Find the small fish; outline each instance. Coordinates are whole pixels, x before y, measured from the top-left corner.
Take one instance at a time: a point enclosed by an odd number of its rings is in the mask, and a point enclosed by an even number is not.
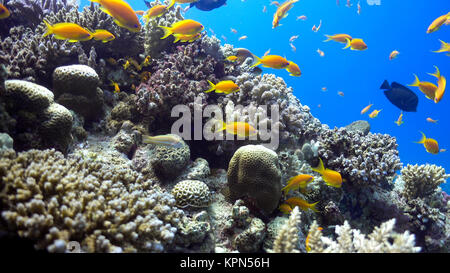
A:
[[[146,57],[143,62],[142,62],[140,66],[142,67],[146,67],[150,65],[151,61],[151,57],[150,56],[146,56]]]
[[[316,167],[311,169],[316,172],[317,172],[322,175],[322,178],[328,186],[339,188],[342,186],[342,182],[345,182],[340,173],[336,171],[328,169],[325,168],[323,162],[321,158],[319,158],[319,165]]]
[[[350,8],[352,5],[350,1],[352,0],[347,0],[346,7]]]
[[[265,67],[277,69],[284,69],[288,67],[290,63],[289,62],[289,61],[282,57],[277,55],[266,55],[261,58],[254,56],[256,58],[257,62],[250,67],[252,67],[259,66],[257,65],[262,64],[264,68]]]
[[[439,40],[441,44],[441,48],[440,49],[436,51],[432,51],[432,52],[437,53],[441,53],[445,52],[450,53],[450,43],[447,43],[441,40]],[[450,54],[447,54],[447,56],[450,56]]]
[[[369,110],[373,105],[374,104],[370,104],[368,105],[361,110],[361,115],[364,114],[369,111]]]
[[[0,4],[0,19],[5,19],[9,17],[10,16],[10,12],[4,5]]]
[[[445,149],[440,149],[440,151],[438,152],[442,153],[448,151]]]
[[[114,22],[119,26],[127,29],[132,32],[139,32],[141,29],[141,25],[137,16],[136,12],[132,9],[130,5],[124,1],[120,0],[89,0],[90,2],[97,3],[101,5],[100,10],[114,18]]]
[[[307,187],[307,185],[313,181],[314,181],[314,177],[310,175],[302,174],[292,177],[288,180],[287,184],[282,190],[286,196],[288,194],[290,190],[296,190],[301,188],[303,189]]]
[[[361,13],[361,8],[360,1],[358,1],[357,6],[357,14],[360,15]]]
[[[327,86],[326,88],[325,86],[320,89],[324,92],[328,91],[327,90]]]
[[[166,134],[168,135],[163,135],[153,136],[143,135],[142,139],[143,143],[150,144],[160,145],[164,146],[168,146],[172,148],[181,148],[183,147],[182,138],[176,135]]]
[[[270,53],[271,49],[269,48],[264,54],[263,56],[266,56]]]
[[[441,26],[447,22],[450,18],[450,12],[437,18],[432,22],[428,28],[426,33],[430,34],[431,33],[436,31],[440,29]]]
[[[311,251],[311,247],[309,245],[310,238],[311,236],[311,232],[309,232],[305,240],[305,248],[307,252],[310,252]],[[321,231],[324,229],[322,227],[318,227],[318,230]],[[339,1],[337,1],[338,6],[339,5]]]
[[[240,37],[239,37],[238,41],[239,39],[239,41],[244,40],[248,38],[248,36],[244,35]]]
[[[106,30],[100,29],[98,29],[93,32],[95,33],[92,33],[93,38],[98,41],[103,41],[101,42],[106,43],[115,39],[115,37],[113,34]]]
[[[350,46],[351,50],[357,50],[362,51],[367,49],[368,48],[364,41],[362,39],[356,38],[351,40],[347,38],[346,39],[347,42],[346,47],[342,48],[344,49],[349,48]]]
[[[279,210],[284,214],[290,214],[292,211],[292,209],[290,205],[285,203],[283,205],[282,203],[279,207]]]
[[[111,84],[110,85],[114,87],[114,89],[113,93],[115,94],[120,93],[120,89],[119,85],[115,82],[111,80]]]
[[[323,42],[333,41],[341,43],[347,43],[347,39],[351,40],[353,39],[352,36],[351,36],[347,34],[336,34],[334,35],[325,35],[327,38],[328,39]]]
[[[130,66],[131,64],[129,60],[127,60],[123,66],[123,67],[126,71]]]
[[[382,110],[383,109],[379,110],[373,110],[373,112],[369,114],[369,117],[373,119],[374,117],[375,119],[378,115]]]
[[[338,93],[337,94],[342,97],[344,97],[344,93],[342,91],[338,91]]]
[[[231,32],[235,34],[237,34],[238,31],[235,29],[231,28]]]
[[[422,134],[422,139],[415,143],[422,144],[423,144],[427,152],[433,154],[438,154],[440,150],[439,151],[439,146],[437,141],[436,140],[431,138],[427,138],[423,132],[419,132]]]
[[[93,37],[92,33],[88,30],[83,28],[77,24],[71,23],[59,23],[52,25],[44,19],[44,22],[47,28],[46,32],[44,33],[42,37],[45,37],[51,34],[53,34],[56,39],[62,40],[66,40],[70,42],[74,42],[85,41],[91,40]]]
[[[238,57],[238,61],[237,61],[239,65],[243,63],[247,58],[252,58],[253,60],[255,59],[255,55],[251,53],[248,49],[244,48],[236,48],[235,50],[236,54],[234,54]]]
[[[177,34],[192,35],[199,33],[204,29],[203,25],[200,23],[190,19],[186,19],[186,20],[179,21],[175,23],[170,27],[162,26],[158,26],[163,29],[164,33],[164,35],[159,39],[164,39],[173,34]]]
[[[141,10],[137,10],[139,11],[135,11],[136,15],[143,16],[146,12],[147,11]]]
[[[243,137],[254,136],[258,134],[258,131],[251,125],[245,122],[232,122],[226,123],[222,121],[222,127],[215,131],[215,133],[223,131],[225,131],[230,134],[236,135],[240,137]]]
[[[438,79],[438,83],[434,98],[434,102],[437,103],[439,103],[442,99],[443,96],[445,92],[446,86],[446,78],[440,74],[439,68],[437,66],[433,66],[436,68],[436,72],[433,74],[429,73],[429,75],[436,77]]]
[[[400,53],[399,51],[395,50],[391,52],[389,56],[389,60],[392,60],[396,58]]]
[[[300,0],[288,0],[283,3],[284,4],[279,4],[277,10],[274,15],[273,17],[272,28],[274,29],[280,25],[279,23],[281,19],[286,18],[288,15],[288,11],[292,8],[294,3],[298,2]]]
[[[298,197],[292,197],[284,201],[292,207],[296,207],[297,206],[301,209],[305,211],[306,211],[309,209],[310,209],[317,213],[318,212],[319,212],[316,208],[317,202],[311,204],[309,203],[305,200]]]
[[[429,117],[425,120],[428,122],[437,124],[436,123],[439,121],[437,120],[435,120]]]
[[[413,74],[415,78],[415,82],[407,86],[411,86],[418,87],[420,91],[424,94],[425,94],[426,98],[427,98],[434,101],[437,88],[438,87],[434,84],[430,82],[421,82],[416,74]]]
[[[296,47],[291,43],[290,42],[290,46],[293,52],[296,52]]]
[[[262,12],[265,13],[267,12],[267,8],[268,7],[264,6]]]
[[[238,57],[236,56],[230,56],[226,58],[227,61],[234,62],[238,60]]]
[[[324,57],[325,55],[325,54],[322,50],[318,49],[317,50],[316,52],[319,54],[320,57]]]
[[[182,42],[193,42],[201,38],[202,36],[202,34],[201,33],[197,33],[192,35],[178,34],[174,34],[172,35],[176,38],[175,39],[173,43],[175,43],[179,41]]]
[[[209,90],[203,92],[207,93],[211,92],[215,90],[216,93],[223,93],[227,95],[239,91],[239,86],[232,81],[230,80],[222,81],[216,84],[214,84],[210,81],[208,79],[208,83],[210,84],[210,88]]]
[[[403,119],[403,112],[401,112],[399,117],[398,117],[397,121],[394,121],[394,123],[395,123],[399,126],[400,126],[405,122],[401,119]]]
[[[322,20],[321,19],[318,27],[315,26],[317,25],[315,25],[312,27],[312,31],[317,32],[320,30],[322,24]]]
[[[289,40],[290,43],[294,42],[299,36],[300,35],[293,35],[295,36],[291,36]]]
[[[298,16],[296,20],[300,20],[304,21],[307,20],[307,16],[303,15],[299,16]]]
[[[159,4],[154,6],[147,11],[144,16],[143,16],[147,23],[148,24],[150,20],[151,19],[159,17],[166,13],[168,11],[169,7],[162,5]]]

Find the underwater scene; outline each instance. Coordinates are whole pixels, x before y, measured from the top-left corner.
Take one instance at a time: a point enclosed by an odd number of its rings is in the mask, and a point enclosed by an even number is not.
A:
[[[47,253],[416,253],[450,253],[450,186],[446,169],[450,169],[450,94],[446,94],[446,78],[450,76],[450,0],[413,1],[397,0],[284,0],[0,0],[0,244]]]

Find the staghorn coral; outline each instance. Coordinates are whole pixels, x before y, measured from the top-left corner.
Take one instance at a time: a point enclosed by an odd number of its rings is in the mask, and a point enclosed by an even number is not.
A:
[[[168,249],[174,239],[177,228],[188,224],[182,211],[176,208],[173,197],[148,180],[143,180],[140,174],[118,165],[87,160],[78,157],[64,158],[62,154],[53,150],[38,151],[32,150],[17,154],[11,151],[2,154],[0,162],[0,176],[3,182],[1,187],[2,217],[6,222],[10,231],[17,232],[19,236],[34,240],[36,249],[45,249],[51,252],[64,252],[68,243],[73,240],[79,243],[83,252],[161,252]]]
[[[210,205],[211,199],[210,191],[207,185],[201,181],[197,180],[184,180],[177,183],[172,190],[172,194],[176,201],[177,206],[182,207],[206,207]]]
[[[297,253],[300,251],[298,250],[299,236],[298,234],[300,231],[299,227],[300,223],[300,219],[301,213],[298,207],[295,207],[292,211],[286,224],[282,227],[277,236],[273,244],[272,252],[277,253]]]
[[[230,192],[230,199],[234,200],[245,197],[265,214],[270,214],[277,208],[281,195],[281,173],[276,153],[260,145],[246,145],[237,150],[230,161],[227,175],[228,185]]]
[[[358,230],[351,228],[346,220],[342,226],[336,226],[335,232],[338,237],[334,240],[328,237],[323,237],[322,232],[318,227],[317,222],[315,222],[310,226],[308,246],[311,248],[311,253],[390,253],[410,253],[419,252],[421,248],[415,246],[415,237],[407,231],[401,234],[394,232],[395,219],[392,219],[375,228],[372,233],[367,236],[363,234]]]
[[[408,199],[412,199],[420,197],[423,198],[430,195],[434,193],[441,184],[446,183],[446,181],[450,176],[445,173],[445,169],[441,167],[434,165],[429,164],[423,165],[411,165],[409,164],[401,170],[401,177],[404,183],[402,192],[404,196]]]
[[[349,131],[345,128],[331,129],[323,129],[318,139],[319,143],[318,155],[323,159],[326,167],[340,172],[342,176],[347,178],[357,185],[366,185],[371,183],[383,186],[388,182],[389,177],[393,177],[396,171],[401,169],[401,164],[398,153],[396,139],[388,135],[370,133],[366,135],[359,131]]]

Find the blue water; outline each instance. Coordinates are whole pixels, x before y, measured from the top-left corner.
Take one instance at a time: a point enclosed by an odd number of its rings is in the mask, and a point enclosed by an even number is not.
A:
[[[379,88],[385,79],[407,85],[414,81],[413,73],[417,74],[420,80],[435,82],[435,78],[426,74],[435,72],[434,65],[438,66],[442,74],[450,80],[450,56],[430,52],[440,48],[440,39],[450,43],[450,26],[443,26],[439,31],[426,35],[426,30],[432,21],[442,15],[450,12],[450,1],[446,0],[409,1],[403,0],[381,0],[381,5],[368,5],[367,0],[361,0],[361,15],[357,14],[357,1],[352,0],[353,7],[346,7],[346,1],[340,0],[340,6],[336,5],[336,0],[299,0],[289,12],[289,16],[281,20],[282,26],[272,30],[272,20],[276,7],[268,1],[254,0],[228,0],[227,5],[209,12],[191,9],[185,14],[186,18],[197,20],[203,24],[210,35],[212,30],[219,39],[236,47],[245,47],[261,57],[270,47],[272,54],[284,56],[298,64],[303,73],[302,77],[292,77],[284,70],[264,69],[264,73],[273,73],[284,78],[287,84],[294,88],[294,93],[302,103],[310,107],[313,115],[331,127],[344,126],[356,120],[364,119],[369,121],[372,127],[372,132],[389,134],[396,137],[399,145],[400,158],[404,164],[422,164],[429,163],[442,166],[450,173],[450,140],[448,136],[450,125],[450,92],[437,104],[427,98],[415,87],[410,87],[419,97],[418,113],[404,113],[404,124],[398,127],[395,123],[401,111],[390,103]],[[326,34],[332,35],[338,33],[346,33],[355,38],[362,38],[368,46],[368,50],[364,51],[343,50],[344,44],[333,42],[323,42]],[[421,138],[420,130],[428,136],[437,140],[441,148],[449,149],[449,151],[435,155],[427,153],[423,145],[413,143]],[[370,103],[374,104],[369,113],[374,109],[383,109],[377,118],[371,119],[366,115],[360,115],[361,109]],[[129,1],[135,10],[145,9],[144,1]],[[289,38],[294,35],[300,35],[294,42],[296,52],[292,51],[289,45]],[[393,50],[398,50],[401,54],[391,62],[388,57]],[[318,25],[321,19],[323,24],[317,33],[312,31],[313,25]],[[299,15],[307,15],[307,21],[295,20]],[[427,117],[439,120],[437,124],[426,122]],[[326,54],[323,58],[315,51],[319,48]],[[450,182],[442,187],[450,193]],[[237,41],[243,35],[249,36],[246,40]],[[343,91],[344,97],[338,96],[337,91]],[[231,32],[230,28],[237,29],[237,35]],[[267,12],[263,13],[263,6],[267,6]],[[227,38],[226,42],[221,38],[222,34]],[[327,91],[323,92],[321,87],[326,87]],[[83,0],[82,5],[88,4]]]

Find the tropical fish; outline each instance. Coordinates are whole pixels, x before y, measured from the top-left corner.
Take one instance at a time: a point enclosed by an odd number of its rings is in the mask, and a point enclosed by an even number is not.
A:
[[[311,232],[309,232],[305,240],[305,248],[307,252],[310,252],[311,251],[311,247],[309,245],[310,238],[311,236]],[[322,227],[318,227],[319,232],[320,231],[324,229]],[[339,5],[339,1],[338,0],[337,5]]]
[[[316,167],[311,169],[317,172],[322,175],[322,177],[326,184],[333,187],[340,188],[345,180],[343,179],[342,178],[340,173],[336,171],[325,168],[323,162],[321,158],[319,158],[319,165]]]
[[[324,92],[328,91],[327,90],[327,86],[326,88],[325,86],[320,89]]]
[[[389,56],[389,60],[392,60],[396,58],[400,53],[399,51],[395,50],[391,52]]]
[[[238,57],[236,56],[228,56],[226,59],[227,61],[234,62],[238,60]]]
[[[267,12],[267,8],[268,7],[264,6],[262,12],[265,13]]]
[[[173,43],[175,43],[179,41],[184,42],[194,42],[196,40],[200,39],[202,36],[201,32],[196,34],[191,35],[179,34],[174,34],[172,35],[176,38],[175,39]]]
[[[441,43],[441,47],[440,49],[436,51],[433,51],[431,52],[438,53],[448,52],[447,56],[450,56],[450,43],[447,43],[441,40],[439,40]]]
[[[325,35],[327,38],[328,39],[323,42],[334,41],[341,43],[347,43],[347,39],[349,39],[351,41],[353,39],[350,35],[346,34],[337,34],[333,35]]]
[[[294,3],[298,2],[300,0],[288,0],[281,4],[276,5],[278,6],[277,10],[274,15],[273,19],[272,26],[273,29],[280,25],[279,24],[280,20],[287,17],[288,15],[288,11],[292,8]]]
[[[287,68],[286,69],[290,74],[288,75],[297,77],[301,76],[301,71],[298,65],[291,61],[289,61],[289,64]]]
[[[374,117],[375,119],[378,115],[382,110],[383,109],[379,110],[373,110],[373,112],[369,114],[369,117],[373,119]]]
[[[294,35],[290,37],[289,42],[291,42],[291,43],[295,41],[297,38],[298,40],[299,35]]]
[[[100,10],[104,12],[114,18],[114,22],[121,27],[125,28],[132,32],[138,32],[142,29],[138,18],[135,12],[128,3],[122,0],[88,0],[101,5]]]
[[[440,149],[440,151],[438,152],[442,153],[448,151],[445,149]]]
[[[429,117],[425,120],[428,122],[437,124],[436,123],[439,121],[437,120],[435,120]]]
[[[161,16],[165,13],[166,13],[169,8],[170,7],[168,7],[164,5],[155,5],[147,11],[143,17],[144,17],[147,23],[148,23],[150,19],[156,18]]]
[[[290,190],[294,190],[302,188],[302,189],[306,188],[308,184],[312,182],[314,179],[314,177],[310,175],[302,174],[292,177],[288,180],[287,184],[282,190],[286,196],[288,194]]]
[[[240,37],[239,37],[238,41],[239,39],[239,41],[244,40],[248,38],[248,36],[244,35]]]
[[[320,20],[320,22],[317,28],[315,24],[312,28],[312,31],[317,32],[320,30],[322,24],[322,20]]]
[[[135,11],[136,14],[140,16],[141,16],[145,15],[146,11],[142,10],[137,10],[139,11]]]
[[[271,49],[269,48],[264,54],[263,56],[266,56],[270,53]]]
[[[93,38],[96,40],[101,41],[104,43],[106,43],[115,39],[115,36],[110,32],[106,30],[100,29],[98,29],[93,32],[95,33],[92,33]]]
[[[418,96],[412,91],[406,87],[398,83],[393,82],[390,86],[386,79],[380,88],[380,89],[385,90],[384,93],[387,98],[392,104],[396,106],[400,109],[406,112],[416,112],[418,104]]]
[[[164,30],[164,35],[159,39],[164,39],[173,34],[195,35],[195,34],[199,33],[204,29],[203,25],[198,22],[195,21],[190,19],[186,19],[186,20],[179,21],[175,23],[170,27],[162,26],[158,26]]]
[[[439,68],[437,66],[433,66],[436,68],[436,72],[433,74],[429,73],[429,75],[436,77],[438,80],[438,86],[435,93],[434,100],[435,103],[439,103],[442,99],[443,96],[445,92],[446,86],[446,78],[440,74]]]
[[[168,7],[168,9],[170,8],[176,3],[182,4],[191,3],[197,2],[199,0],[172,0]]]
[[[279,207],[279,209],[282,213],[286,214],[290,214],[292,211],[292,209],[290,205],[285,203],[283,205],[282,203]]]
[[[425,94],[426,98],[427,98],[434,101],[435,97],[436,89],[437,91],[437,86],[434,84],[430,82],[421,82],[416,74],[414,74],[415,78],[415,80],[412,84],[408,85],[411,86],[418,87],[420,91],[424,94]]]
[[[361,114],[365,114],[367,111],[368,113],[368,111],[373,105],[374,104],[370,104],[361,110]]]
[[[290,42],[290,46],[293,52],[296,52],[296,47],[291,43]]]
[[[252,58],[254,62],[255,56],[255,55],[251,53],[248,49],[244,48],[236,48],[235,51],[238,58],[238,63],[239,65],[243,63],[247,58]]]
[[[118,84],[119,83],[117,83],[112,80],[111,79],[111,83],[110,85],[114,87],[114,91],[113,93],[115,94],[120,93],[120,88]]]
[[[342,91],[338,91],[338,93],[337,94],[342,97],[344,97],[344,93]]]
[[[210,81],[208,79],[208,83],[210,84],[210,88],[209,90],[203,92],[207,93],[211,92],[215,90],[216,93],[223,93],[227,95],[235,92],[239,91],[239,86],[232,81],[230,80],[222,81],[216,84],[214,84]]]
[[[236,29],[232,28],[230,29],[232,33],[237,34],[238,31]]]
[[[175,135],[167,134],[168,135],[163,135],[153,136],[143,135],[142,139],[143,143],[149,144],[153,144],[165,146],[168,146],[172,148],[182,148],[183,146],[182,139],[179,137]]]
[[[149,56],[147,56],[141,64],[140,66],[142,67],[146,67],[150,65],[151,61],[151,57]]]
[[[88,30],[83,28],[77,24],[73,23],[59,23],[52,25],[47,21],[45,19],[44,22],[47,28],[46,32],[43,34],[43,38],[53,33],[55,39],[63,40],[67,40],[70,42],[87,41],[92,39],[93,37],[92,33]]]
[[[230,134],[238,135],[240,137],[254,136],[258,134],[258,131],[251,125],[245,122],[232,122],[226,123],[222,121],[222,127],[215,131],[215,133],[223,131],[225,131]]]
[[[427,138],[423,132],[419,132],[422,134],[422,139],[415,143],[422,144],[423,144],[427,152],[433,154],[438,154],[440,150],[439,151],[439,146],[437,141],[436,140],[431,138]]]
[[[427,30],[427,32],[428,34],[436,31],[440,29],[440,28],[446,21],[450,19],[450,12],[437,18],[431,23]]]
[[[123,67],[126,71],[130,66],[131,64],[129,60],[127,60],[123,66]]]
[[[10,12],[4,5],[0,4],[0,19],[5,19],[9,17],[10,16]]]
[[[225,5],[227,0],[198,0],[198,1],[191,3],[189,7],[191,8],[195,6],[197,8],[203,11],[210,11],[214,9],[218,8],[224,5]]]
[[[257,62],[250,67],[254,67],[257,66],[262,63],[263,67],[265,67],[277,69],[284,69],[288,67],[290,63],[289,62],[289,61],[282,57],[277,55],[267,55],[262,58],[260,58],[256,56],[254,56],[257,60]]]
[[[305,211],[306,211],[309,209],[313,210],[315,212],[319,212],[316,208],[317,202],[311,204],[304,200],[298,197],[292,197],[284,201],[292,207],[296,207],[297,206],[301,209]]]
[[[360,15],[361,13],[361,8],[360,1],[358,1],[357,6],[357,14]]]
[[[319,57],[324,57],[325,55],[325,54],[322,50],[318,49],[317,48],[317,53],[321,56]]]
[[[303,15],[299,16],[298,16],[296,20],[300,20],[304,21],[307,20],[307,16]]]
[[[367,49],[368,48],[364,41],[363,40],[359,38],[355,38],[351,40],[347,38],[346,39],[347,42],[346,47],[342,48],[344,49],[349,48],[350,46],[351,50],[357,50],[362,51]]]
[[[401,119],[403,119],[403,112],[401,112],[399,117],[398,117],[397,121],[394,121],[394,123],[395,123],[399,126],[400,126],[405,122]]]

